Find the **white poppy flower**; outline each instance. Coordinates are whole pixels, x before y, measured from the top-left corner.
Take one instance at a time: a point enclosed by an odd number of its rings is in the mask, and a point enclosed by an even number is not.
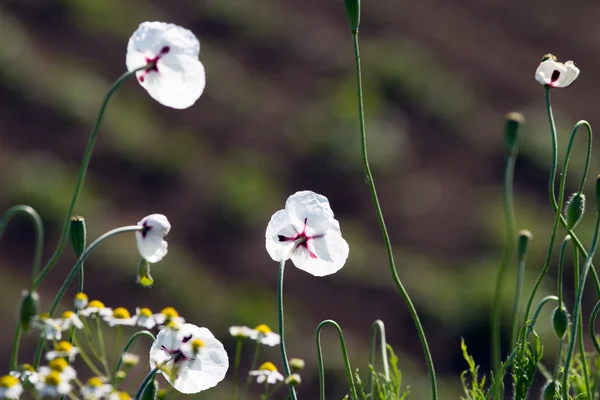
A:
[[[166,327],[160,331],[150,350],[150,364],[152,368],[165,364],[160,370],[164,377],[174,388],[183,393],[196,393],[214,387],[225,377],[229,364],[227,354],[221,342],[217,340],[207,328],[201,328],[187,322],[177,330]]]
[[[106,383],[98,377],[91,377],[81,389],[81,395],[84,400],[98,400],[103,398],[107,398],[112,391],[112,386]]]
[[[540,84],[549,86],[555,88],[562,88],[570,86],[579,75],[580,71],[572,61],[568,61],[564,64],[556,61],[551,57],[542,62],[538,67],[535,74],[535,78]]]
[[[335,273],[342,268],[349,254],[349,248],[347,243],[342,237],[338,221],[335,219],[327,198],[311,191],[300,191],[289,197],[286,202],[285,209],[277,212],[273,215],[267,227],[266,234],[266,249],[274,261],[291,258],[296,267],[316,276],[323,276]]]
[[[254,340],[258,341],[262,344],[267,345],[272,347],[276,346],[280,344],[280,335],[273,332],[271,330],[266,324],[259,324],[256,328],[249,331],[249,337]]]
[[[62,358],[57,358],[50,361],[48,366],[43,366],[39,368],[39,373],[43,379],[49,375],[55,372],[59,374],[62,379],[68,382],[76,378],[77,373],[73,367],[69,366],[66,360]]]
[[[71,328],[73,326],[78,329],[83,329],[83,324],[78,315],[72,311],[66,311],[62,314],[60,322],[63,330],[67,330]]]
[[[85,317],[88,317],[96,314],[103,318],[107,317],[112,316],[113,312],[111,308],[106,307],[101,301],[97,300],[93,300],[89,302],[86,308],[79,311],[79,314]]]
[[[43,380],[35,384],[35,387],[41,397],[47,396],[52,397],[57,397],[65,395],[71,392],[72,387],[57,371],[53,371],[46,375],[45,375]]]
[[[156,323],[161,329],[165,326],[168,326],[172,328],[177,328],[184,324],[185,320],[179,316],[178,312],[172,307],[166,307],[159,313],[154,315],[153,317]]]
[[[284,379],[283,375],[277,371],[277,369],[273,363],[269,362],[265,362],[260,366],[258,370],[250,371],[249,375],[253,376],[257,376],[257,383],[262,383],[266,381],[269,384],[275,384],[279,381],[283,381]]]
[[[159,261],[167,254],[168,248],[168,244],[163,238],[169,233],[171,226],[165,215],[158,214],[153,214],[144,218],[137,223],[143,228],[140,230],[135,232],[137,241],[138,250],[143,258],[150,263],[155,263]]]
[[[43,313],[32,318],[31,326],[37,328],[41,330],[41,336],[47,340],[61,340],[62,336],[62,325],[60,321],[56,319],[52,318],[47,313]]]
[[[146,329],[151,329],[158,324],[155,322],[154,316],[149,308],[136,308],[136,316],[135,314],[136,321],[136,325],[142,327]]]
[[[135,326],[137,321],[136,317],[131,317],[131,316],[128,310],[122,307],[118,307],[113,310],[112,315],[104,317],[104,319],[111,327],[118,326]]]
[[[67,341],[60,341],[55,345],[54,350],[50,351],[46,354],[46,360],[53,360],[60,357],[61,358],[68,357],[71,363],[75,358],[75,356],[79,353],[79,349]]]
[[[10,375],[0,376],[0,398],[13,399],[19,399],[19,398],[23,392],[23,387],[20,381],[17,377]]]
[[[178,109],[188,108],[199,98],[205,88],[205,70],[199,59],[200,43],[192,32],[177,25],[160,22],[143,22],[129,40],[127,49],[126,64],[129,72],[152,62],[152,67],[136,72],[136,75],[141,86],[145,88],[153,98],[163,105]]]

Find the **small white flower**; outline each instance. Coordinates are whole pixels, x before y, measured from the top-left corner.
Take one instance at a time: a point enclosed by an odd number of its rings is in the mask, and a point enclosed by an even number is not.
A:
[[[54,351],[49,351],[46,355],[46,360],[53,360],[60,357],[61,358],[68,357],[71,363],[75,358],[75,357],[79,352],[79,348],[75,347],[70,343],[66,341],[59,341],[55,346]]]
[[[43,379],[55,372],[59,374],[62,380],[69,382],[76,378],[77,374],[74,368],[68,365],[67,361],[62,358],[57,358],[50,361],[48,366],[43,366],[39,368],[39,373]]]
[[[138,81],[148,92],[153,98],[163,105],[178,109],[188,108],[199,98],[205,88],[205,70],[199,59],[200,43],[192,32],[177,25],[160,22],[143,22],[129,40],[127,49],[126,64],[129,71],[133,70],[153,62],[153,66],[144,70],[136,72]]]
[[[40,381],[41,377],[39,373],[29,364],[22,364],[17,371],[11,371],[9,374],[20,380],[23,383],[27,383],[34,384]]]
[[[126,392],[120,391],[113,391],[108,398],[108,400],[131,400],[131,396]]]
[[[215,386],[224,378],[229,365],[228,356],[221,342],[217,340],[207,328],[202,328],[186,323],[176,330],[166,327],[160,331],[150,350],[150,364],[152,368],[164,364],[160,371],[168,382],[177,390],[183,393],[197,393]]]
[[[166,307],[159,313],[154,315],[153,317],[157,325],[161,328],[165,326],[168,326],[172,328],[176,328],[184,324],[185,320],[179,316],[178,312],[172,307]]]
[[[265,362],[260,366],[258,370],[250,371],[249,375],[253,376],[257,376],[257,383],[262,383],[266,381],[269,384],[275,384],[279,381],[283,381],[284,379],[283,375],[277,371],[277,369],[273,363],[269,362]]]
[[[62,325],[62,329],[64,330],[68,330],[69,329],[73,326],[78,329],[83,329],[83,324],[78,315],[72,311],[67,311],[63,313],[60,321]]]
[[[35,384],[35,388],[38,392],[41,397],[47,396],[52,397],[57,397],[65,395],[71,392],[72,387],[57,371],[53,371],[46,375],[45,375],[43,380]]]
[[[289,197],[286,202],[285,209],[276,212],[272,217],[267,227],[266,234],[266,249],[273,260],[278,261],[291,258],[295,266],[315,276],[323,276],[335,273],[344,266],[349,253],[348,243],[342,238],[338,221],[335,219],[327,198],[311,191],[300,191]]]
[[[113,310],[112,315],[104,317],[104,319],[111,327],[118,326],[136,326],[136,317],[131,317],[131,316],[128,310],[122,307],[118,307]]]
[[[136,315],[137,325],[146,329],[152,329],[157,324],[152,313],[150,309],[146,308],[136,308]]]
[[[98,315],[103,318],[110,317],[113,313],[112,309],[105,306],[101,301],[97,300],[93,300],[87,305],[88,306],[80,311],[79,310],[79,314],[85,317],[88,317],[92,315]]]
[[[74,306],[76,310],[81,310],[87,307],[88,303],[88,297],[85,293],[81,292],[75,295],[74,300]]]
[[[131,353],[126,352],[122,354],[121,358],[122,362],[125,366],[132,367],[138,364],[140,359],[138,355]]]
[[[98,377],[91,377],[81,389],[81,394],[83,399],[88,400],[97,400],[108,397],[108,396],[112,391],[112,386],[106,383]]]
[[[17,377],[10,375],[0,376],[0,398],[13,399],[19,399],[19,398],[23,392],[23,387],[20,381]]]
[[[579,75],[580,71],[572,61],[568,61],[564,64],[556,61],[555,57],[549,54],[546,59],[539,65],[536,71],[535,78],[540,84],[549,86],[555,88],[562,88],[570,86]]]
[[[285,384],[296,386],[302,383],[301,377],[298,373],[294,373],[284,379]]]
[[[259,341],[262,344],[269,346],[276,346],[280,344],[280,335],[273,332],[271,330],[266,324],[260,324],[254,329],[250,330],[249,335],[251,339]]]
[[[41,330],[41,336],[47,340],[61,340],[62,336],[62,326],[61,321],[50,317],[47,313],[43,313],[32,318],[31,326]]]
[[[158,214],[153,214],[144,218],[137,223],[143,228],[135,232],[139,252],[144,259],[150,263],[155,263],[159,261],[167,254],[168,248],[168,244],[163,238],[169,233],[171,226],[165,215]]]
[[[252,334],[253,336],[253,329],[245,326],[230,326],[229,331],[230,335],[237,338],[247,338],[251,337]]]

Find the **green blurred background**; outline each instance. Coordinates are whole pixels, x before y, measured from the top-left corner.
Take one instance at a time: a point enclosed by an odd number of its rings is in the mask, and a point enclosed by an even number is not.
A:
[[[366,372],[370,327],[375,318],[383,319],[414,399],[429,398],[429,385],[423,356],[412,320],[392,281],[361,163],[352,46],[343,1],[207,0],[0,0],[0,205],[3,210],[17,203],[29,204],[41,214],[47,231],[45,259],[54,251],[83,151],[100,103],[110,84],[124,71],[127,40],[141,21],[154,20],[172,22],[191,29],[201,40],[201,59],[207,71],[207,89],[194,107],[183,111],[169,109],[152,100],[133,79],[125,84],[109,104],[77,213],[86,217],[90,239],[114,227],[133,224],[149,213],[165,213],[172,223],[168,257],[153,267],[154,289],[144,289],[135,283],[137,254],[133,235],[111,240],[97,250],[86,265],[86,293],[110,306],[176,307],[188,321],[211,329],[233,354],[234,342],[227,333],[228,326],[266,323],[277,329],[275,289],[278,266],[264,250],[264,231],[269,218],[297,190],[310,189],[328,197],[351,249],[347,265],[333,277],[317,278],[291,267],[286,272],[285,293],[288,355],[307,359],[299,397],[316,399],[318,387],[314,330],[320,320],[331,318],[340,322],[349,343],[352,366]],[[597,17],[600,5],[591,1],[568,3],[527,0],[518,7],[499,0],[393,2],[373,0],[362,2],[361,45],[370,158],[401,276],[421,315],[440,379],[440,399],[459,398],[459,372],[466,368],[459,347],[461,335],[485,372],[489,367],[489,313],[503,242],[501,191],[503,164],[503,115],[510,110],[523,111],[527,119],[516,174],[517,227],[531,229],[534,239],[528,265],[526,292],[541,267],[553,217],[546,193],[550,151],[542,88],[533,78],[541,56],[550,51],[563,60],[574,59],[583,71],[573,87],[553,93],[562,150],[573,122],[584,117],[595,123],[595,88],[600,86]],[[0,248],[1,317],[6,322],[0,336],[0,361],[8,367],[15,311],[21,289],[29,285],[34,232],[24,219],[9,226]],[[324,335],[328,396],[340,399],[348,389],[335,336],[330,331]],[[46,308],[75,260],[68,250],[40,290]],[[544,340],[546,365],[552,366],[556,345],[547,322],[548,310],[538,328]],[[505,333],[510,329],[514,276],[513,270],[505,292]],[[570,192],[575,189],[584,159],[581,146],[571,165]],[[229,398],[230,380],[199,398]],[[21,362],[30,358],[36,337],[25,338]],[[554,290],[555,262],[539,296]],[[281,368],[278,349],[267,349],[260,361],[271,359]],[[586,244],[590,237],[590,217],[579,229]],[[249,368],[252,348],[244,350],[243,372]],[[567,267],[566,286],[571,297],[573,279]],[[593,160],[592,175],[599,170]]]

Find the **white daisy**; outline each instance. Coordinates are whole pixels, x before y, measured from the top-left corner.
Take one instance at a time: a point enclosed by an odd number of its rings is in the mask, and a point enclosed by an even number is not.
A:
[[[123,364],[128,367],[132,367],[138,364],[140,359],[141,358],[137,355],[132,353],[126,352],[122,354],[121,358],[122,360],[122,364]]]
[[[265,362],[260,366],[258,370],[250,371],[249,375],[253,376],[257,376],[256,383],[262,383],[266,381],[269,384],[275,384],[279,381],[283,381],[284,379],[283,375],[277,371],[277,369],[273,363],[269,362]]]
[[[83,329],[83,324],[79,317],[75,312],[71,311],[67,311],[62,314],[60,322],[61,322],[63,331],[64,330],[68,330],[73,326],[78,329]]]
[[[86,293],[80,292],[75,295],[74,300],[74,308],[77,310],[81,310],[87,307],[88,303],[88,297]]]
[[[254,329],[249,331],[249,336],[251,339],[259,341],[262,344],[269,346],[276,346],[280,344],[280,335],[271,331],[271,329],[265,324],[260,324]]]
[[[65,359],[61,358],[57,358],[50,361],[48,366],[43,366],[39,368],[39,373],[43,379],[54,372],[60,374],[61,378],[66,381],[69,382],[76,378],[76,372],[74,368],[69,365]]]
[[[172,327],[176,327],[184,324],[185,320],[179,316],[178,312],[172,307],[166,307],[159,313],[154,315],[154,320],[161,328],[168,325]]]
[[[136,308],[136,325],[142,327],[146,329],[151,329],[156,326],[156,322],[154,316],[149,308]]]
[[[23,392],[23,387],[20,380],[16,377],[11,375],[0,376],[0,398],[13,399],[19,399],[19,398]]]
[[[31,326],[41,330],[41,336],[47,340],[61,340],[62,336],[62,325],[60,321],[56,319],[52,318],[46,313],[42,313],[32,318]]]
[[[112,315],[104,317],[104,319],[111,327],[124,325],[127,326],[136,326],[136,317],[131,317],[131,316],[128,310],[122,307],[116,307],[113,312]]]
[[[47,396],[52,397],[57,397],[65,395],[71,392],[72,387],[57,371],[53,371],[48,374],[44,376],[44,380],[39,382],[35,384],[35,388],[41,397]]]
[[[88,317],[92,315],[98,315],[104,318],[112,316],[113,310],[105,306],[101,301],[97,300],[93,300],[88,303],[87,307],[79,311],[79,314],[85,317]]]
[[[61,358],[68,357],[71,363],[75,358],[75,356],[79,353],[79,349],[67,341],[60,341],[55,345],[54,350],[50,351],[46,354],[46,360],[53,360],[60,357]]]
[[[81,389],[80,392],[83,399],[88,400],[97,400],[108,397],[108,396],[113,390],[112,385],[108,384],[98,377],[91,377]]]
[[[229,331],[230,335],[237,338],[250,338],[253,333],[253,329],[245,326],[230,326]]]
[[[35,384],[41,380],[40,374],[29,364],[22,364],[17,371],[12,371],[8,374],[17,378],[23,383]]]

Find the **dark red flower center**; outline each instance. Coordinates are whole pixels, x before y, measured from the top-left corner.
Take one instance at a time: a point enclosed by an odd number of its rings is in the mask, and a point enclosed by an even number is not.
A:
[[[296,242],[295,250],[300,247],[305,248],[310,258],[315,259],[319,257],[315,254],[309,246],[309,241],[312,239],[321,238],[325,235],[319,234],[311,236],[307,235],[306,231],[307,229],[307,218],[305,218],[303,228],[301,232],[297,232],[294,237],[289,237],[282,235],[277,235],[279,242]]]
[[[164,46],[158,54],[154,58],[145,57],[146,64],[150,64],[150,66],[142,72],[138,78],[143,83],[147,74],[153,71],[159,74],[158,63],[159,59],[170,52],[170,46]]]

